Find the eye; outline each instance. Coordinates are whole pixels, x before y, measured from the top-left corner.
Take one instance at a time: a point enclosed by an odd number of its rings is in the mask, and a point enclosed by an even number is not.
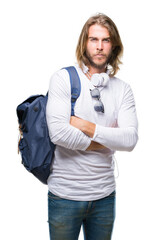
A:
[[[97,38],[90,38],[91,43],[92,42],[96,42],[97,40]]]
[[[110,38],[106,38],[102,40],[104,41],[102,42],[109,43],[111,41]]]

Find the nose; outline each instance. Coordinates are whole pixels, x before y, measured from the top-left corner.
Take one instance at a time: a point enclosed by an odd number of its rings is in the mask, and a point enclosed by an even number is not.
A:
[[[101,50],[99,51],[103,50],[103,44],[102,40],[99,40],[97,44],[97,50]]]

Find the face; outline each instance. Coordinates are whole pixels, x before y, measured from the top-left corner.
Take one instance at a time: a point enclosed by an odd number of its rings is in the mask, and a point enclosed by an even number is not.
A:
[[[89,27],[88,38],[86,46],[86,55],[88,59],[90,64],[89,68],[93,68],[97,70],[98,72],[105,71],[105,68],[112,51],[112,43],[110,37],[109,31],[104,27],[100,25],[96,24],[93,25]]]

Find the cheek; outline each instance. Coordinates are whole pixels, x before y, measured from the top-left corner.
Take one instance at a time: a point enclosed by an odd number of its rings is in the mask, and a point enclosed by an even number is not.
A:
[[[104,54],[108,57],[111,56],[112,50],[113,49],[106,47],[108,48],[104,48],[103,50]]]
[[[93,52],[96,48],[95,44],[91,44],[93,43],[89,44],[88,42],[87,47],[86,49],[88,50],[86,51],[90,53]]]
[[[111,45],[106,45],[105,48],[106,52],[110,54],[112,51],[112,45],[110,44]]]

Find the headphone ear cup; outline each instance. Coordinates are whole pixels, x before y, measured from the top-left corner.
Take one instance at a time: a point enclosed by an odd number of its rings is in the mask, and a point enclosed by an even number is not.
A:
[[[95,73],[97,74],[93,74],[91,78],[91,83],[95,86],[99,86],[100,84],[99,74]]]
[[[108,85],[110,78],[108,74],[106,73],[101,73],[103,80],[103,85],[104,87]]]
[[[108,74],[106,73],[100,73],[102,74],[95,73],[97,74],[93,74],[91,78],[91,82],[95,87],[99,86],[97,87],[101,86],[105,86],[104,87],[108,85],[109,79],[110,79]]]

